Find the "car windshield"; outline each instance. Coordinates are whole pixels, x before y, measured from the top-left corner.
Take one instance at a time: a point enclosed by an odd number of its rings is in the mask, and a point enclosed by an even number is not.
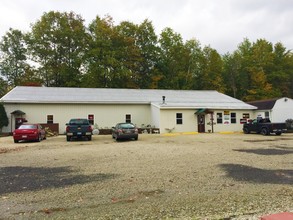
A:
[[[69,124],[74,125],[88,125],[89,123],[87,119],[72,119],[72,121],[71,119]]]
[[[38,127],[35,125],[22,125],[17,129],[35,129]]]
[[[120,124],[120,126],[119,127],[123,129],[132,129],[136,127],[132,124]]]

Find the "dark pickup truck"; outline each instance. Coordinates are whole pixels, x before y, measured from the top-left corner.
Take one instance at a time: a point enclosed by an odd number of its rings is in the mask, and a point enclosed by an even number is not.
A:
[[[71,119],[66,125],[66,140],[69,141],[73,138],[81,138],[85,137],[90,141],[92,138],[92,127],[89,122],[88,119]]]
[[[257,133],[259,133],[263,135],[268,135],[272,133],[275,133],[276,135],[280,135],[288,130],[286,128],[286,123],[270,123],[272,122],[268,119],[264,119],[260,118],[261,119],[256,119],[248,122],[243,125],[243,132],[246,134],[248,134],[252,132]]]

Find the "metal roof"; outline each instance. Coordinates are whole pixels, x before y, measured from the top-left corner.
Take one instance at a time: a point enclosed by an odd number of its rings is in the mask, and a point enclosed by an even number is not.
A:
[[[54,87],[31,87],[20,86],[16,87],[0,99],[3,103],[58,103],[87,104],[151,104],[163,108],[195,108],[230,109],[255,109],[257,108],[239,100],[213,90],[166,90],[144,89],[120,89],[98,88],[76,88]],[[165,103],[163,103],[162,96],[165,96]]]
[[[278,99],[279,98],[274,98],[276,99],[272,99],[264,100],[256,101],[246,102],[249,104],[257,107],[259,111],[260,110],[272,110],[275,104]]]

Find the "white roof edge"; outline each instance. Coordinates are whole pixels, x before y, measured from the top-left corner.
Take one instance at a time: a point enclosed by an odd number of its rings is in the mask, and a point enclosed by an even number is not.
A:
[[[110,101],[102,101],[104,102],[95,101],[89,102],[91,101],[80,101],[76,102],[72,101],[36,101],[18,100],[15,100],[11,101],[5,101],[5,103],[17,103],[39,104],[146,104],[144,105],[148,104],[149,106],[150,102],[122,102],[116,101],[118,102]],[[1,98],[0,100],[1,102]]]
[[[250,106],[244,107],[245,106],[237,107],[221,106],[191,106],[193,105],[187,106],[174,106],[166,104],[151,103],[151,105],[161,109],[194,109],[206,109],[223,110],[257,110],[257,107],[253,106],[249,107]]]
[[[167,106],[169,107],[163,106],[156,106],[159,107],[161,109],[202,109],[219,110],[257,110],[257,108],[243,108],[227,107],[228,106],[224,107],[215,107],[199,106],[186,106],[188,107],[184,106],[183,107],[179,106]]]
[[[0,99],[5,104],[11,103],[32,104],[86,104],[90,105],[96,104],[105,105],[110,104],[123,105],[150,105],[162,109],[197,109],[201,108],[218,109],[253,110],[257,108],[242,101],[219,92],[215,90],[177,90],[135,89],[118,89],[98,88],[78,88],[56,87],[32,87],[18,86],[10,91]],[[161,99],[165,96],[166,98],[166,103],[164,106]]]

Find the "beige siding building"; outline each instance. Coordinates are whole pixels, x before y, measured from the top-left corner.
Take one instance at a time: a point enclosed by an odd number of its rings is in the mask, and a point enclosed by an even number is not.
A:
[[[215,132],[238,131],[242,131],[242,123],[253,115],[253,110],[257,108],[253,106],[236,99],[215,91],[156,90],[126,89],[73,88],[34,87],[16,87],[0,99],[4,104],[10,122],[9,126],[3,128],[3,132],[12,132],[21,120],[25,120],[29,123],[54,124],[57,126],[60,134],[65,132],[65,124],[72,118],[88,118],[94,126],[101,128],[110,128],[117,123],[126,121],[134,123],[137,127],[142,128],[146,127],[159,128],[160,133],[175,132]]]

